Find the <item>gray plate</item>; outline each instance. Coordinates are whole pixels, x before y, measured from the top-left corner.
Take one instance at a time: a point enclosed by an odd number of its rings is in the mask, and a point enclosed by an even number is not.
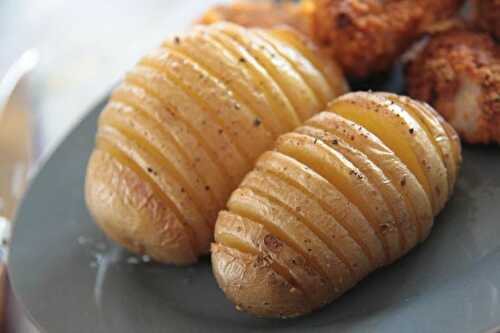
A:
[[[82,192],[87,160],[92,148],[98,114],[102,106],[102,102],[86,117],[57,150],[38,174],[24,200],[17,219],[10,262],[11,278],[15,292],[36,323],[45,331],[50,333],[81,332],[101,333],[209,331],[220,332],[285,330],[290,331],[335,332],[482,332],[500,323],[500,150],[496,147],[465,147],[463,167],[454,197],[440,216],[429,239],[399,262],[372,275],[339,300],[317,313],[295,320],[263,320],[237,312],[218,288],[212,275],[208,258],[193,267],[181,268],[159,265],[134,257],[109,242],[93,223],[86,209]],[[402,87],[397,77],[364,84],[369,87]]]

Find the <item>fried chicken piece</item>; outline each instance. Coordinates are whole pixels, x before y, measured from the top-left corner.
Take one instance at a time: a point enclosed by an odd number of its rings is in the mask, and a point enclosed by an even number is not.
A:
[[[276,4],[272,1],[238,1],[229,5],[216,7],[202,17],[200,23],[211,23],[221,20],[226,20],[249,26],[268,27],[281,24],[288,24],[307,34],[328,50],[331,56],[335,57],[349,77],[361,78],[389,69],[401,53],[425,31],[440,20],[450,17],[461,7],[463,0],[318,0],[303,0],[298,3]]]
[[[245,27],[253,27],[270,28],[281,24],[290,26],[300,31],[307,32],[309,23],[307,22],[310,17],[307,13],[307,8],[292,1],[284,2],[276,2],[271,0],[251,1],[246,1],[236,1],[228,5],[218,5],[206,11],[197,23],[204,24],[210,24],[222,21],[226,21],[233,22]]]
[[[500,40],[500,0],[473,0],[474,18],[474,22],[476,26],[485,31],[489,33],[498,40]]]
[[[360,0],[315,0],[316,8],[313,19],[313,35],[319,44],[330,48],[332,53],[338,60],[346,72],[355,77],[365,77],[372,73],[386,71],[404,51],[425,31],[430,29],[433,24],[454,14],[461,5],[463,1],[451,0],[434,1],[394,0],[385,1],[375,0],[364,1]]]
[[[500,46],[496,45],[492,38],[488,34],[462,29],[444,32],[433,37],[408,65],[407,74],[408,94],[414,98],[428,102],[452,124],[464,141],[471,143],[500,143]]]

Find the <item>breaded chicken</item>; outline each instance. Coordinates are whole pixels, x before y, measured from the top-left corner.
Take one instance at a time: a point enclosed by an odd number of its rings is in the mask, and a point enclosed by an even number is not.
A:
[[[474,16],[474,22],[476,26],[485,31],[489,33],[498,40],[500,40],[500,0],[473,0]]]
[[[303,0],[295,5],[291,3],[279,4],[270,1],[238,1],[227,6],[218,6],[203,16],[200,22],[211,23],[221,20],[226,20],[249,26],[267,27],[282,24],[289,24],[310,36],[329,51],[330,55],[336,58],[346,73],[352,78],[360,78],[389,69],[400,54],[425,31],[440,20],[452,16],[462,5],[463,0]]]
[[[431,38],[427,45],[420,51],[407,67],[407,76],[408,92],[410,96],[428,102],[452,124],[464,141],[471,143],[488,143],[493,142],[500,143],[500,48],[489,35],[462,29],[444,32]]]
[[[299,5],[295,2],[278,2],[267,0],[255,0],[253,1],[236,1],[228,5],[219,5],[211,8],[203,14],[197,23],[206,24],[210,24],[221,21],[230,21],[246,27],[255,27],[270,28],[280,24],[288,25],[305,33],[308,28],[308,15],[304,12],[305,8]]]
[[[401,54],[409,46],[427,29],[434,23],[455,13],[463,1],[451,0],[432,1],[426,0],[421,1],[407,0],[391,0],[387,1],[373,0],[364,1],[360,0],[315,0],[316,8],[313,21],[313,35],[320,45],[330,47],[333,54],[338,60],[346,72],[355,77],[364,77],[370,74],[387,70]]]

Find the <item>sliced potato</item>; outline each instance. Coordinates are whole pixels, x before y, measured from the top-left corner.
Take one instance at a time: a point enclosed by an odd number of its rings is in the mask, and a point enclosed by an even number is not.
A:
[[[249,165],[253,159],[257,158],[262,151],[270,147],[273,141],[272,135],[261,126],[261,119],[256,118],[249,108],[229,94],[223,83],[217,78],[213,76],[197,63],[177,52],[164,49],[157,49],[142,59],[141,64],[162,68],[171,68],[170,73],[189,94],[194,101],[199,104],[211,122],[218,124],[224,131],[223,135],[227,135],[236,149]],[[252,145],[247,144],[252,141]]]
[[[260,255],[263,260],[267,260],[276,272],[299,287],[305,294],[312,303],[318,305],[327,303],[330,298],[333,291],[333,287],[331,283],[324,278],[308,264],[307,259],[285,243],[277,238],[262,225],[233,213],[223,211],[220,214],[215,232],[215,238],[216,242],[243,252]]]
[[[416,120],[406,111],[388,99],[369,93],[359,92],[357,93],[349,94],[337,99],[329,105],[329,110],[342,116],[364,127],[377,136],[390,148],[394,151],[415,175],[430,197],[434,215],[438,213],[443,207],[448,198],[447,171],[436,149],[425,132]]]
[[[338,77],[343,75],[339,65],[333,62],[325,61],[328,57],[328,55],[322,53],[311,41],[297,33],[294,30],[287,27],[277,27],[267,31],[275,37],[286,43],[298,51],[319,69],[323,73],[333,92],[336,96],[341,95],[349,91],[347,80],[339,80]]]
[[[316,235],[346,265],[355,279],[364,276],[372,270],[372,266],[368,258],[359,245],[354,241],[346,230],[326,211],[315,201],[310,199],[306,194],[282,180],[278,177],[270,173],[256,169],[247,175],[240,186],[240,188],[248,188],[255,191],[264,192],[271,198],[294,212],[295,216]]]
[[[294,316],[307,313],[340,296],[371,272],[400,258],[427,237],[432,226],[434,214],[431,200],[439,208],[442,200],[448,200],[448,181],[455,183],[460,157],[454,155],[461,150],[450,128],[431,110],[425,111],[415,102],[396,96],[377,93],[352,93],[341,97],[331,103],[330,111],[317,114],[293,132],[281,135],[276,141],[274,150],[264,153],[230,198],[226,211],[220,212],[216,226],[216,235],[212,255],[212,264],[219,284],[228,297],[242,309],[254,314],[271,317]],[[270,287],[269,272],[287,282]],[[445,199],[438,190],[426,192],[425,185],[429,190],[438,187],[444,189]],[[276,301],[276,309],[269,305],[278,293],[281,298]],[[303,308],[299,308],[296,297],[303,297]],[[232,269],[237,266],[238,274],[224,272]],[[266,271],[258,272],[264,259]],[[416,143],[403,142],[409,138],[415,138]],[[437,166],[436,170],[422,167],[426,165]],[[251,289],[257,290],[259,295],[250,294]],[[291,302],[289,308],[284,305],[283,300]],[[237,255],[231,256],[228,251],[237,251]],[[294,286],[287,293],[284,288]],[[445,159],[445,152],[451,158]]]
[[[278,38],[275,37],[265,30],[259,30],[258,35],[264,39],[274,47],[277,52],[288,60],[294,68],[301,76],[311,88],[321,103],[325,104],[332,100],[331,90],[327,81],[322,72],[315,67],[308,59],[304,58],[300,52]]]
[[[114,127],[108,125],[99,129],[97,137],[98,145],[103,141],[108,144],[111,143],[115,151],[119,151],[124,156],[128,159],[128,166],[134,165],[136,170],[140,168],[142,175],[148,175],[148,180],[155,184],[157,189],[173,204],[173,209],[177,215],[191,227],[196,238],[198,246],[198,250],[204,253],[208,253],[210,242],[210,230],[202,218],[202,214],[193,203],[188,193],[184,189],[185,185],[180,182],[178,176],[169,172],[164,172],[171,170],[158,155],[148,147],[143,145],[140,141],[134,139],[129,133],[125,133]]]
[[[432,113],[433,109],[426,104],[418,102],[408,97],[400,96],[395,94],[385,93],[377,93],[382,96],[389,99],[410,113],[415,120],[417,120],[428,136],[438,152],[447,170],[448,180],[448,192],[451,193],[456,180],[456,164],[451,140],[438,118]]]
[[[341,138],[326,131],[309,126],[302,126],[296,130],[296,132],[308,135],[321,141],[337,151],[345,157],[366,176],[369,183],[379,190],[398,226],[400,237],[401,251],[406,252],[415,245],[417,239],[416,224],[412,221],[408,207],[405,203],[403,196],[394,186],[378,166],[373,163],[366,155],[352,146],[350,142],[355,141],[355,138],[345,141]]]
[[[300,75],[285,58],[278,53],[269,43],[255,33],[250,33],[245,29],[230,23],[223,23],[213,26],[233,39],[242,46],[256,59],[263,65],[271,77],[277,82],[292,104],[300,120],[304,121],[312,116],[320,106],[319,102],[310,87],[304,81]]]
[[[163,43],[163,46],[172,49],[190,57],[199,64],[203,65],[204,70],[208,71],[213,76],[218,78],[226,87],[226,92],[234,97],[238,102],[238,108],[240,108],[242,103],[248,106],[257,118],[261,119],[263,127],[270,130],[274,136],[289,130],[293,127],[283,127],[283,125],[278,119],[276,112],[267,112],[274,107],[275,110],[287,107],[283,101],[278,107],[273,105],[273,98],[268,98],[266,92],[259,88],[258,84],[259,80],[246,64],[246,59],[244,54],[235,53],[212,36],[214,32],[210,33],[205,29],[197,29],[181,37],[174,37]],[[275,98],[279,100],[279,96]]]
[[[262,224],[280,239],[307,258],[311,265],[333,283],[335,290],[342,290],[346,284],[354,284],[353,278],[347,266],[308,228],[287,208],[259,192],[245,188],[238,188],[232,195],[227,205],[229,210],[241,216],[252,220]]]
[[[144,181],[145,178],[140,170],[133,170],[132,164],[101,142],[98,149],[92,153],[87,169],[87,174],[92,176],[92,183],[87,181],[85,187],[87,205],[92,208],[92,213],[100,227],[105,231],[110,238],[132,251],[139,254],[148,254],[160,260],[166,260],[180,265],[190,263],[197,258],[199,251],[192,229],[181,220],[177,215],[169,200],[165,199],[154,183]],[[145,220],[150,222],[146,224],[140,222]],[[127,190],[134,187],[135,191]]]
[[[296,160],[280,153],[276,152],[265,152],[257,162],[256,168],[264,170],[280,178],[289,184],[299,189],[316,201],[337,220],[363,250],[363,251],[370,260],[373,267],[381,267],[385,257],[382,242],[376,234],[373,228],[356,206],[351,203],[336,187],[323,177],[310,168]]]
[[[152,256],[157,261],[184,264],[196,261],[197,257],[208,253],[217,214],[261,153],[270,148],[278,136],[299,126],[302,120],[326,107],[325,103],[340,92],[336,83],[345,88],[345,80],[340,73],[328,69],[337,68],[331,60],[321,57],[316,51],[305,54],[304,50],[313,45],[300,37],[292,44],[276,37],[265,39],[261,30],[247,30],[231,24],[221,24],[208,27],[195,27],[190,32],[167,39],[157,48],[141,59],[115,90],[99,122],[97,148],[112,156],[108,158],[92,157],[86,180],[86,202],[98,225],[116,241],[134,251]],[[94,174],[95,164],[101,164],[99,168],[113,168],[119,160],[135,182],[105,182]],[[113,211],[115,206],[123,209],[133,192],[142,191],[149,189],[142,205],[131,206],[122,213]],[[103,192],[117,201],[106,208],[102,198]],[[164,200],[161,211],[153,210]],[[115,175],[116,171],[106,171],[106,175]],[[295,45],[302,49],[295,52]],[[149,208],[149,213],[140,211]],[[290,39],[294,32],[288,32]]]
[[[367,177],[341,154],[332,149],[322,142],[313,138],[295,133],[291,133],[281,136],[277,141],[276,146],[276,150],[297,160],[307,165],[325,178],[331,183],[335,185],[346,197],[350,201],[360,210],[370,223],[384,246],[386,261],[391,261],[396,258],[400,250],[400,245],[399,232],[395,221],[378,189],[374,188],[367,180]]]
[[[127,84],[143,87],[151,94],[155,94],[162,101],[163,107],[155,108],[147,108],[147,105],[139,104],[145,111],[150,113],[160,121],[176,121],[179,125],[184,125],[183,133],[192,134],[196,139],[196,144],[191,145],[190,149],[206,153],[208,157],[224,176],[221,181],[229,181],[229,188],[236,187],[248,168],[248,164],[231,143],[230,139],[224,132],[224,128],[211,120],[197,103],[171,79],[167,75],[152,68],[137,66],[126,76],[126,81],[119,89],[127,88]],[[121,95],[118,100],[124,100],[124,104],[130,104],[134,105],[132,99],[138,89],[134,88]]]
[[[413,223],[416,224],[417,236],[419,241],[423,241],[427,236],[432,228],[433,216],[431,205],[429,200],[423,188],[414,175],[402,161],[378,138],[363,127],[342,117],[330,112],[323,112],[309,120],[306,124],[325,130],[347,141],[350,140],[352,144],[383,171],[385,176],[389,177],[393,185],[402,194],[412,216]],[[413,242],[409,236],[408,241],[411,245]]]

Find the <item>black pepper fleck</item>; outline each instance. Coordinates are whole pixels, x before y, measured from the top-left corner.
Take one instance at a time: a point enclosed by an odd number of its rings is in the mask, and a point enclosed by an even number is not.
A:
[[[259,118],[255,118],[254,122],[254,126],[257,127],[259,127],[261,124],[261,120]]]

